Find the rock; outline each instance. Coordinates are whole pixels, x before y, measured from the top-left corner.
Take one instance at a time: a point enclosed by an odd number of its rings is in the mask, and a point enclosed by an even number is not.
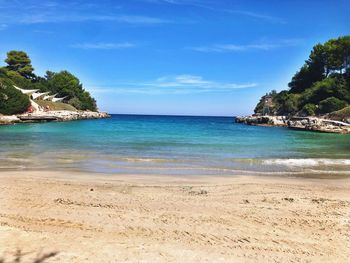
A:
[[[236,117],[235,120],[237,123],[241,123],[251,125],[269,126],[288,127],[288,128],[304,130],[322,132],[331,133],[350,134],[350,124],[346,122],[337,121],[318,117],[291,117],[289,118],[285,116],[247,116],[243,117]]]
[[[349,134],[350,132],[350,124],[348,123],[332,120],[315,117],[293,117],[288,120],[288,128],[307,130],[321,132],[332,133]]]
[[[0,124],[9,124],[27,122],[33,122],[54,121],[69,121],[73,120],[94,119],[107,118],[111,116],[107,113],[103,112],[79,111],[49,111],[47,112],[38,112],[27,114],[14,115],[10,116],[0,115]]]
[[[0,115],[0,126],[1,124],[6,125],[15,123],[20,122],[20,119],[15,115],[6,116],[4,115]]]
[[[242,123],[250,125],[254,125],[271,126],[277,126],[286,127],[287,125],[285,116],[246,116],[242,117],[236,117],[235,120],[238,123]]]

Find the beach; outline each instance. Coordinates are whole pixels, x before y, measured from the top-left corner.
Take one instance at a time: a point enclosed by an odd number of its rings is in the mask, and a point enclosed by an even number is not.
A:
[[[206,176],[107,175],[71,172],[33,171],[1,171],[0,176],[0,256],[7,262],[14,258],[16,251],[20,250],[23,255],[22,260],[26,262],[49,253],[58,253],[44,262],[347,262],[350,255],[350,180],[346,178],[340,179],[321,179],[277,177],[235,176],[230,177]]]

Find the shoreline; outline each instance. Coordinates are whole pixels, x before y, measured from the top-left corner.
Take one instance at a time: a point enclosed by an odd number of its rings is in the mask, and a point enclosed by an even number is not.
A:
[[[109,118],[110,116],[108,113],[104,112],[79,111],[73,111],[59,110],[61,111],[56,111],[40,112],[23,114],[13,115],[7,116],[9,115],[0,115],[0,125],[9,125],[19,123],[37,123],[53,121],[58,122],[78,120],[95,119]]]
[[[350,123],[317,117],[312,116],[302,117],[273,116],[235,116],[235,122],[250,125],[262,126],[267,127],[283,127],[296,130],[300,130],[318,132],[328,133],[345,134],[350,134]]]
[[[350,256],[350,245],[349,226],[346,222],[349,214],[350,196],[350,179],[324,179],[247,176],[223,177],[212,176],[200,177],[178,177],[127,175],[92,175],[88,173],[55,172],[51,171],[22,171],[20,172],[0,172],[0,258],[11,259],[18,248],[24,253],[23,260],[28,261],[39,253],[59,252],[48,262],[168,262],[218,261],[223,262],[291,262],[298,261],[346,262]]]

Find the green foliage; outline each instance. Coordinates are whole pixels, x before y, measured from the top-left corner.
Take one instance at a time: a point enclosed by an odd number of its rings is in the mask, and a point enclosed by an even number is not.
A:
[[[329,116],[332,119],[342,121],[346,121],[350,120],[350,106],[349,106],[340,110],[330,113]]]
[[[264,105],[264,101],[263,97],[262,97],[256,106],[254,110],[255,114],[262,113],[263,111]]]
[[[68,71],[62,71],[57,73],[49,71],[48,70],[45,77],[36,76],[33,72],[33,68],[31,65],[31,60],[25,52],[21,51],[11,51],[7,53],[7,57],[5,61],[8,65],[6,67],[0,68],[0,78],[8,80],[13,84],[24,89],[37,89],[41,92],[49,92],[52,94],[57,94],[58,97],[66,97],[64,101],[79,110],[87,110],[96,111],[97,109],[96,102],[87,91],[85,91],[79,79]],[[23,101],[19,99],[18,103],[22,103]],[[26,103],[22,104],[27,107]]]
[[[288,85],[291,93],[298,93],[302,92],[311,86],[314,82],[323,80],[326,76],[325,68],[327,59],[326,56],[326,49],[322,44],[318,44],[314,46],[309,58],[302,67],[293,77],[291,81]]]
[[[263,113],[264,108],[266,103],[265,100],[266,102],[266,97],[269,96],[270,96],[274,99],[275,98],[277,94],[276,90],[272,90],[272,91],[268,93],[264,96],[261,97],[259,102],[255,108],[254,111],[256,114]],[[269,110],[271,111],[275,111],[275,107],[273,107]]]
[[[8,79],[0,78],[0,113],[6,115],[11,115],[25,112],[28,108],[30,106],[30,102],[27,96],[23,94],[19,91],[13,87],[13,83],[9,80]]]
[[[323,44],[318,44],[313,47],[308,59],[297,73],[293,76],[291,81],[288,85],[290,91],[282,91],[274,96],[274,102],[275,112],[280,115],[299,114],[306,114],[311,115],[318,114],[322,114],[337,110],[350,104],[350,36],[346,36],[335,39],[331,39]],[[262,113],[263,107],[263,100],[261,99],[255,109],[255,113]]]
[[[59,97],[69,97],[68,103],[80,110],[87,110],[96,111],[97,109],[96,105],[96,101],[92,98],[88,92],[83,89],[82,85],[77,77],[67,71],[63,71],[56,73],[48,71],[46,74],[46,89],[54,94],[58,94]]]
[[[82,104],[78,98],[74,97],[68,101],[69,104],[78,109],[81,109],[82,108]]]
[[[33,73],[34,69],[31,64],[31,61],[29,57],[25,52],[21,51],[14,51],[14,50],[7,53],[7,57],[4,61],[8,64],[7,68],[11,71],[17,72],[21,75],[26,78],[30,78],[35,77]]]
[[[278,106],[278,108],[277,113],[280,115],[288,115],[295,114],[298,110],[298,104],[299,104],[298,100],[298,96],[292,93],[284,92],[280,92],[275,98],[276,103]]]
[[[332,112],[337,111],[346,107],[347,105],[347,103],[346,102],[334,97],[330,97],[326,99],[321,101],[320,104],[319,108],[319,112],[325,114],[323,113],[328,113]]]
[[[304,105],[302,109],[303,113],[307,115],[308,116],[312,116],[316,114],[317,106],[314,104],[309,103],[305,105]]]
[[[346,82],[345,78],[341,75],[335,74],[321,81],[314,83],[309,89],[305,90],[302,94],[302,104],[311,103],[317,104],[321,101],[329,97],[334,97],[345,100],[350,102],[350,91],[349,87]]]

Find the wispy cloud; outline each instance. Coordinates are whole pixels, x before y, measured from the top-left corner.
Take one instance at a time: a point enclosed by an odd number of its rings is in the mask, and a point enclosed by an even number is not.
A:
[[[115,22],[133,24],[138,24],[149,25],[156,24],[171,23],[172,21],[165,19],[158,18],[154,17],[144,16],[120,15],[110,16],[112,15],[86,15],[88,14],[82,15],[78,14],[62,15],[54,15],[42,13],[41,14],[27,15],[22,17],[19,21],[19,23],[26,24],[33,24],[52,23],[75,22]]]
[[[1,12],[0,17],[0,23],[13,24],[25,24],[29,25],[36,24],[59,23],[72,23],[95,22],[111,22],[144,25],[151,25],[167,23],[172,23],[171,19],[155,16],[151,16],[140,14],[130,14],[120,11],[121,7],[112,2],[102,1],[97,4],[95,2],[78,0],[62,2],[63,1],[38,1],[34,0],[12,1],[0,1],[0,8]]]
[[[172,21],[170,20],[152,17],[142,16],[134,16],[122,15],[124,16],[119,16],[115,18],[116,21],[128,23],[133,24],[159,24],[168,23],[172,23]]]
[[[236,14],[245,16],[260,20],[263,20],[268,22],[284,24],[287,22],[283,19],[282,18],[264,14],[250,11],[238,10],[230,10],[226,9],[222,11],[224,11],[228,13]]]
[[[254,11],[246,10],[231,9],[221,8],[216,5],[215,4],[214,6],[212,2],[199,1],[195,0],[143,0],[143,1],[151,3],[163,4],[178,5],[182,5],[191,6],[203,9],[206,9],[215,12],[219,12],[224,13],[244,16],[263,21],[274,23],[284,24],[287,22],[282,18]]]
[[[127,42],[119,43],[106,43],[100,42],[98,43],[83,43],[75,44],[71,45],[71,47],[81,49],[87,49],[85,50],[91,49],[108,50],[119,49],[123,49],[135,47],[135,44]]]
[[[300,39],[284,39],[280,40],[276,40],[273,42],[264,42],[266,41],[259,42],[252,44],[239,45],[235,44],[218,44],[203,46],[192,47],[188,48],[188,49],[199,52],[215,52],[219,53],[228,52],[241,52],[255,50],[269,51],[278,48],[296,46],[300,44],[302,40]]]
[[[239,89],[252,88],[258,85],[255,83],[248,83],[240,84],[228,82],[221,82],[204,79],[203,77],[194,75],[184,74],[183,75],[165,76],[158,78],[155,80],[150,82],[128,83],[121,83],[112,87],[92,86],[90,90],[95,93],[129,93],[152,94],[186,94],[193,93],[216,92],[228,92]]]
[[[238,89],[255,87],[257,84],[253,83],[245,84],[241,84],[222,82],[213,81],[204,79],[202,76],[199,76],[187,74],[171,76],[166,76],[159,78],[154,82],[146,85],[161,87],[170,88],[174,87],[181,88],[199,88],[205,90],[219,90]]]

